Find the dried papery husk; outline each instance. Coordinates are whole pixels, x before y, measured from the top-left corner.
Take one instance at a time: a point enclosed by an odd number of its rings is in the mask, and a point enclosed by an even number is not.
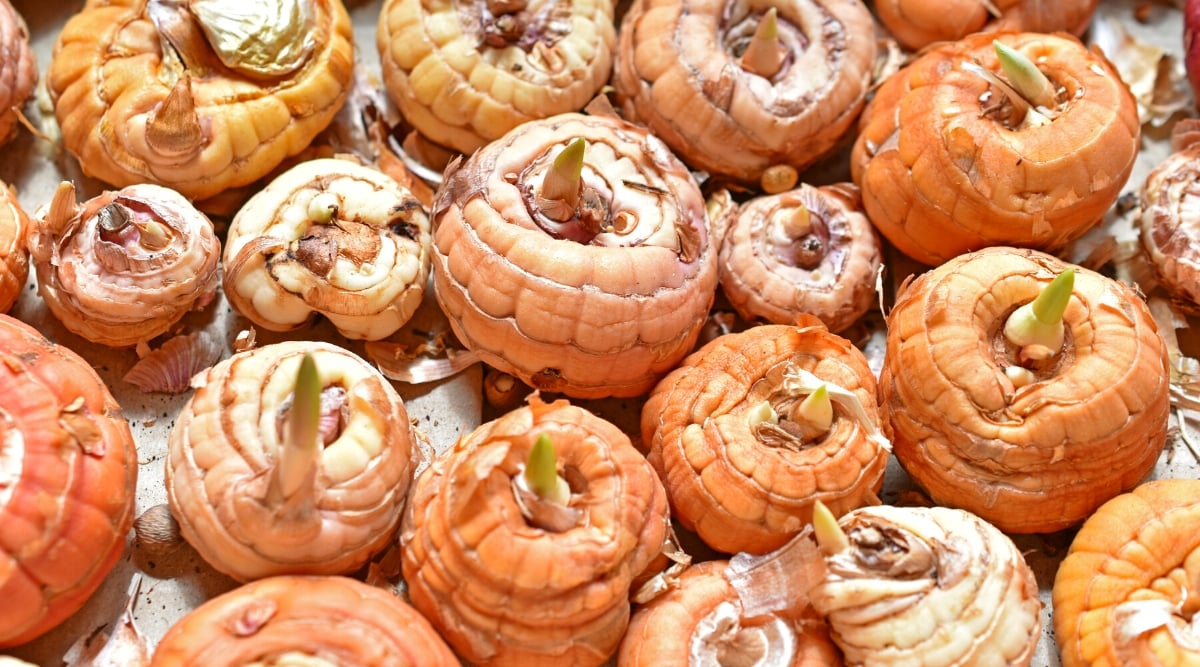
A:
[[[525,124],[450,168],[434,204],[434,283],[436,296],[458,339],[489,365],[516,376],[535,389],[577,397],[634,396],[645,393],[693,347],[715,296],[717,280],[715,235],[711,232],[702,193],[685,166],[645,129],[611,117],[565,114]],[[564,209],[566,220],[551,219],[552,205],[539,196],[542,182],[559,152],[578,137],[585,140],[581,206],[573,213]]]
[[[861,208],[857,187],[847,183],[816,187],[805,183],[784,193],[754,197],[739,206],[722,238],[719,259],[720,284],[730,303],[745,320],[783,324],[793,324],[798,313],[814,314],[834,333],[847,329],[876,304],[874,281],[882,263],[881,241]]]
[[[146,182],[166,185],[197,201],[210,198],[224,191],[253,183],[302,150],[328,125],[345,100],[353,81],[353,36],[348,12],[340,0],[297,0],[285,16],[279,3],[203,0],[194,6],[169,0],[91,0],[66,22],[56,41],[45,78],[66,149],[77,158],[84,173],[119,187]],[[263,30],[251,35],[240,34],[249,27],[244,21],[228,21],[233,11],[249,13]]]
[[[831,333],[813,316],[801,316],[798,325],[762,325],[719,337],[690,355],[652,390],[641,412],[641,431],[650,461],[666,484],[674,518],[719,552],[761,554],[779,548],[811,522],[813,502],[821,499],[837,516],[859,506],[876,503],[890,451],[879,429],[887,428],[875,404],[876,382],[864,355],[849,341]],[[833,422],[826,433],[806,434],[802,423],[788,414],[816,387],[796,387],[796,378],[806,372],[858,399],[865,421],[844,404],[835,403]],[[767,423],[754,417],[766,401],[777,416]]]
[[[1160,282],[1173,296],[1200,307],[1200,143],[1193,143],[1169,155],[1149,173],[1140,190],[1140,208],[1137,219],[1142,246],[1153,265]]]
[[[189,311],[203,309],[216,295],[221,247],[212,222],[183,196],[169,188],[151,184],[140,184],[104,193],[75,207],[73,185],[63,182],[52,202],[39,213],[28,241],[38,280],[38,290],[52,313],[71,331],[95,343],[120,348],[146,342],[172,329]]]
[[[112,621],[110,625],[79,638],[67,650],[63,657],[64,664],[75,665],[81,667],[148,667],[152,650],[149,641],[137,625],[134,609],[139,598],[142,576],[135,573],[129,587],[128,600],[120,616]]]
[[[639,0],[632,3],[621,24],[613,81],[620,102],[694,168],[756,186],[764,171],[776,165],[790,165],[800,172],[833,150],[858,117],[871,84],[877,49],[874,21],[867,7],[859,1],[791,0],[777,4],[759,0],[738,3],[709,0]],[[770,78],[752,73],[741,64],[741,54],[759,22],[770,7],[777,8],[778,40],[786,52],[782,68]]]
[[[1011,540],[993,525],[966,511],[951,508],[878,506],[856,509],[838,521],[849,542],[848,548],[825,558],[826,577],[809,591],[813,607],[824,617],[847,665],[894,664],[919,664],[929,667],[989,665],[1029,666],[1041,636],[1041,601],[1034,573]]]
[[[737,590],[725,574],[730,561],[712,560],[689,566],[670,590],[635,610],[618,655],[618,663],[624,667],[708,664],[753,667],[834,667],[843,663],[823,621],[806,604],[774,614],[746,614]]]
[[[411,126],[428,139],[467,155],[525,122],[567,112],[582,110],[609,80],[616,34],[614,19],[615,3],[610,0],[525,0],[507,3],[484,0],[385,0],[380,13],[376,38],[384,83],[389,94]]]
[[[390,336],[408,322],[423,299],[430,270],[431,238],[428,212],[410,191],[376,168],[347,159],[323,158],[303,162],[276,177],[248,201],[231,221],[225,245],[223,287],[232,307],[264,330],[289,331],[304,326],[319,315],[329,320],[342,335],[352,339],[378,340]]]
[[[660,561],[670,536],[667,496],[653,469],[616,425],[562,399],[547,404],[535,395],[528,404],[480,426],[439,455],[416,481],[401,534],[403,573],[412,601],[463,659],[477,665],[569,664],[584,667],[602,665],[617,648],[629,620],[631,586]],[[512,481],[522,473],[535,441],[544,434],[553,442],[560,476],[569,482],[571,494],[566,508],[577,513],[574,525],[559,532],[536,527],[524,513]]]
[[[29,268],[29,251],[27,245],[27,238],[34,224],[20,204],[12,187],[0,181],[0,313],[7,313],[20,297],[21,293],[25,286]]]
[[[1140,142],[1140,123],[1135,99],[1105,56],[1066,33],[977,33],[955,42],[932,46],[881,85],[863,114],[851,157],[851,177],[861,188],[865,211],[876,228],[903,253],[924,264],[936,265],[965,252],[998,245],[1021,246],[1055,253],[1096,225],[1116,201],[1132,171]],[[993,80],[1002,78],[993,39],[1030,58],[1058,89],[1058,107],[1042,110],[1048,123],[1027,123]]]
[[[1151,472],[1166,442],[1169,405],[1169,370],[1167,349],[1143,297],[1125,284],[1076,266],[1074,289],[1063,318],[1066,342],[1047,362],[1030,366],[1035,381],[1017,388],[1004,370],[1019,365],[1017,349],[1005,340],[1001,331],[1010,313],[1031,300],[1070,264],[1034,250],[996,247],[962,256],[919,276],[902,289],[888,317],[887,351],[879,382],[880,404],[892,425],[895,454],[912,479],[937,503],[969,510],[1009,533],[1051,532],[1077,524],[1108,499],[1137,485]]]
[[[38,80],[37,62],[30,43],[29,30],[23,18],[8,0],[0,0],[0,49],[5,54],[0,64],[0,146],[12,139],[15,134],[22,108],[32,95]]]
[[[0,647],[17,646],[40,636],[82,608],[122,556],[133,519],[139,461],[132,432],[115,398],[88,362],[67,348],[51,342],[30,326],[6,315],[0,315],[0,470],[4,471],[0,481],[0,579]]]
[[[1060,0],[1053,2],[1042,0],[957,0],[949,2],[930,3],[923,0],[876,0],[872,4],[875,14],[890,34],[908,49],[916,51],[936,42],[958,40],[972,33],[983,31],[993,32],[1016,31],[1049,33],[1067,31],[1081,37],[1090,24],[1100,0]]]
[[[184,404],[170,432],[165,480],[169,505],[186,540],[215,568],[241,582],[279,574],[346,574],[356,570],[394,538],[416,463],[416,437],[403,402],[391,384],[364,360],[343,348],[324,342],[289,341],[256,347],[223,360],[204,374],[191,398]],[[291,402],[299,365],[306,352],[312,355],[321,382],[323,425],[336,420],[336,428],[326,429],[313,480],[292,498],[279,498],[274,486],[285,429],[281,426]],[[340,399],[333,390],[345,390]]]
[[[222,345],[212,333],[200,331],[170,338],[159,348],[139,359],[125,374],[122,379],[137,386],[144,392],[181,393],[188,390],[195,375],[206,370],[219,360],[224,351]]]
[[[456,667],[460,664],[444,641],[418,612],[393,593],[344,576],[277,576],[249,583],[205,601],[175,623],[156,646],[151,664],[155,667],[182,665],[204,665],[214,667],[240,667],[244,665],[301,665],[323,667],[334,665],[367,665]]]
[[[1188,665],[1200,660],[1200,639],[1195,620],[1200,604],[1196,582],[1200,580],[1200,481],[1192,479],[1161,479],[1148,482],[1103,504],[1081,527],[1057,571],[1052,590],[1055,635],[1064,667],[1090,666],[1115,667],[1126,665]]]

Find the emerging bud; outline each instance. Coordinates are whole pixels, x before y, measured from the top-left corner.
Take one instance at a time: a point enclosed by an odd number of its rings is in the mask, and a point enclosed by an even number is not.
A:
[[[321,409],[320,398],[322,387],[313,356],[309,353],[305,353],[300,363],[282,446],[280,450],[277,471],[277,478],[279,489],[285,499],[294,495],[313,471],[320,448],[320,427]]]
[[[743,69],[768,79],[778,73],[783,64],[786,51],[780,42],[778,35],[778,28],[777,11],[775,7],[771,7],[760,21],[752,38],[741,59]]]
[[[531,451],[523,474],[526,485],[534,493],[543,500],[562,505],[567,505],[570,495],[570,490],[565,480],[560,477],[557,472],[557,460],[553,444],[548,435],[542,434],[537,439]]]
[[[1012,313],[1005,324],[1004,333],[1006,340],[1019,347],[1039,346],[1048,350],[1055,355],[1062,346],[1064,337],[1064,329],[1062,318],[1071,296],[1074,283],[1074,268],[1068,268],[1061,273],[1031,302],[1022,306]]]
[[[994,40],[993,44],[1002,69],[1008,81],[1021,96],[1032,105],[1052,109],[1056,106],[1057,93],[1055,87],[1030,59],[1018,51],[1007,46],[998,40]]]
[[[793,420],[799,419],[816,430],[823,432],[828,431],[832,424],[833,416],[832,402],[826,385],[822,384],[806,397],[792,414]]]
[[[552,167],[547,172],[542,184],[542,199],[562,202],[573,211],[579,203],[582,182],[581,177],[586,143],[583,138],[577,138],[561,151],[555,159]]]
[[[814,534],[821,551],[827,556],[833,556],[849,548],[850,544],[849,539],[838,523],[837,519],[827,507],[818,499],[813,505],[813,524]]]

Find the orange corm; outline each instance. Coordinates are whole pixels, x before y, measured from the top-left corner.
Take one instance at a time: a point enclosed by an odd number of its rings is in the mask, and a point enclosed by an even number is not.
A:
[[[460,665],[451,650],[419,613],[392,592],[347,577],[290,575],[266,578],[241,586],[204,602],[173,625],[154,649],[151,667],[202,665],[209,667],[230,667],[251,664],[324,664],[401,667],[448,667]]]
[[[1167,349],[1145,301],[1130,286],[1036,250],[996,247],[963,255],[915,278],[902,289],[888,317],[887,350],[879,381],[880,404],[892,427],[895,456],[908,473],[939,504],[967,509],[1007,532],[1028,533],[1051,532],[1080,523],[1106,500],[1139,484],[1153,469],[1166,442],[1169,404]],[[1056,325],[1011,327],[1015,314],[1032,305],[1068,270],[1074,278]],[[1028,341],[1021,332],[1043,328],[1059,334],[1051,340]]]
[[[852,178],[862,188],[863,205],[873,225],[904,254],[932,266],[969,251],[997,245],[1030,247],[1054,253],[1098,223],[1120,194],[1132,170],[1138,152],[1140,127],[1135,100],[1111,63],[1097,50],[1090,50],[1068,33],[977,33],[958,41],[934,45],[883,83],[864,112],[851,158]],[[1002,71],[994,40],[1023,57],[1048,79],[1053,98],[1030,104]]]
[[[875,14],[891,35],[908,48],[917,50],[936,42],[957,40],[982,30],[1044,32],[1068,31],[1081,36],[1089,25],[1099,2],[1095,0],[1058,0],[1051,2],[1043,0],[952,0],[940,2],[929,2],[925,0],[878,0],[873,3]]]
[[[671,664],[769,664],[784,667],[835,667],[843,663],[824,622],[800,595],[801,604],[766,614],[748,609],[743,597],[747,592],[743,579],[729,570],[730,560],[713,560],[695,564],[685,569],[675,585],[634,612],[618,656],[620,667],[654,667]],[[761,589],[749,595],[767,593]]]
[[[81,608],[113,568],[125,548],[125,537],[132,524],[137,474],[137,454],[131,429],[109,389],[87,361],[69,349],[48,340],[30,326],[7,315],[0,315],[0,438],[0,469],[5,470],[0,508],[0,600],[0,647],[22,644],[45,633]]]
[[[1200,479],[1161,479],[1146,483],[1105,503],[1081,526],[1055,576],[1052,592],[1055,634],[1064,667],[1144,665],[1180,666],[1200,663],[1200,653],[1192,620],[1200,605],[1195,586],[1200,574]]]
[[[627,436],[613,424],[563,399],[546,404],[535,394],[528,404],[482,425],[438,456],[416,481],[401,531],[402,570],[412,601],[463,659],[473,664],[522,667],[530,664],[600,666],[615,652],[629,622],[631,589],[660,561],[669,537],[668,504],[661,482]],[[523,481],[529,469],[548,471],[555,493],[531,490]]]
[[[849,341],[828,331],[814,316],[800,316],[798,325],[762,325],[715,339],[691,355],[652,391],[642,411],[641,431],[649,459],[665,483],[675,519],[715,549],[727,553],[764,553],[780,547],[811,522],[814,501],[821,500],[837,515],[876,501],[889,455],[888,442],[879,429],[882,420],[875,404],[876,381],[863,354]],[[841,392],[838,402],[829,397],[828,423],[815,425],[802,404],[823,385],[826,396]]]

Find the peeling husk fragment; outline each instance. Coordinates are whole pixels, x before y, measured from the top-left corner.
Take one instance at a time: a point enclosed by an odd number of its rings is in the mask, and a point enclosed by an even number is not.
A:
[[[847,340],[829,332],[815,317],[802,316],[798,325],[761,325],[717,338],[690,355],[652,390],[641,412],[641,430],[649,460],[666,484],[674,518],[713,548],[726,553],[763,553],[779,548],[811,522],[813,501],[821,500],[837,515],[876,501],[890,452],[885,441],[875,437],[883,422],[875,404],[876,380],[863,354]],[[791,376],[805,370],[857,397],[870,423],[863,423],[847,409],[837,406],[833,423],[827,432],[812,435],[788,415],[807,395],[790,386]],[[751,418],[765,401],[779,417],[772,424]]]
[[[1188,665],[1200,660],[1200,635],[1197,631],[1196,614],[1200,607],[1196,582],[1200,579],[1200,481],[1193,479],[1162,479],[1147,482],[1104,503],[1081,527],[1057,571],[1052,590],[1055,635],[1064,667],[1120,667],[1124,665]]]
[[[996,245],[1022,246],[1054,253],[1095,226],[1116,201],[1132,172],[1140,141],[1140,124],[1136,102],[1114,67],[1097,50],[1090,50],[1069,34],[1007,33],[979,34],[929,48],[880,86],[863,114],[851,157],[852,179],[861,188],[864,210],[879,232],[908,257],[934,266],[965,252]],[[978,71],[1001,72],[992,40],[998,40],[1032,60],[1058,90],[1058,108],[1042,111],[1050,121],[1039,125],[1017,118],[1009,98]]]
[[[839,521],[850,543],[846,549],[825,558],[826,575],[810,592],[812,605],[828,624],[832,637],[842,651],[846,665],[919,664],[928,667],[968,667],[987,663],[1019,667],[1029,666],[1041,636],[1041,603],[1034,573],[1011,540],[989,523],[966,511],[942,507],[917,508],[878,506],[854,510]]]
[[[1140,208],[1137,219],[1141,243],[1154,267],[1161,284],[1175,297],[1200,307],[1200,143],[1191,143],[1170,155],[1149,173],[1140,190]]]
[[[500,3],[483,0],[384,0],[379,19],[376,40],[385,88],[408,122],[425,138],[467,155],[525,122],[583,109],[609,80],[616,34],[612,0],[534,0]]]
[[[348,11],[340,0],[297,0],[285,5],[258,1],[202,0],[190,4],[168,0],[91,0],[67,21],[59,35],[45,77],[66,150],[75,156],[86,174],[119,187],[148,182],[169,186],[191,199],[202,200],[257,181],[307,145],[328,125],[347,97],[353,78],[353,35]],[[252,24],[261,29],[251,35],[243,34]]]
[[[936,42],[958,40],[972,33],[983,31],[992,32],[1015,31],[1049,33],[1065,31],[1081,37],[1086,31],[1099,4],[1098,0],[954,0],[931,3],[923,0],[876,0],[872,5],[876,16],[892,36],[908,49],[916,51]]]
[[[785,163],[801,171],[832,151],[856,120],[866,98],[876,60],[877,41],[872,16],[864,3],[822,0],[791,0],[780,3],[763,2],[727,3],[708,0],[637,0],[630,6],[621,23],[613,83],[622,106],[664,140],[690,167],[755,185],[767,168]],[[777,9],[778,40],[786,52],[782,68],[770,78],[747,71],[739,60],[757,24],[771,6]]]
[[[324,342],[289,341],[256,347],[223,360],[205,373],[192,397],[184,404],[169,434],[165,481],[168,501],[185,539],[215,568],[241,582],[279,574],[346,574],[354,571],[394,539],[416,462],[415,434],[404,405],[392,385],[364,360],[340,347]],[[324,432],[314,477],[292,498],[279,499],[275,483],[285,431],[280,424],[290,407],[299,365],[305,353],[311,353],[321,381],[323,423],[337,426]]]
[[[150,643],[136,624],[134,608],[138,599],[142,578],[138,573],[131,581],[128,600],[120,616],[101,629],[78,638],[62,657],[65,664],[83,667],[148,667],[151,653]]]
[[[744,320],[791,325],[799,312],[815,315],[832,331],[839,332],[851,326],[875,304],[874,280],[882,264],[882,243],[862,210],[856,185],[845,183],[818,187],[805,184],[781,194],[757,196],[738,206],[722,237],[719,261],[719,277],[723,292]]]
[[[685,166],[649,131],[616,118],[565,114],[525,124],[449,168],[434,204],[433,272],[436,297],[458,339],[489,365],[509,373],[538,390],[585,398],[642,395],[693,348],[715,296],[717,280],[715,235],[711,233],[703,196]],[[561,216],[564,203],[541,198],[541,183],[560,150],[579,137],[586,141],[579,207]]]
[[[318,315],[325,317],[348,339],[380,340],[391,335],[408,322],[423,299],[430,270],[431,243],[429,213],[410,191],[379,170],[349,159],[323,158],[303,162],[278,176],[247,201],[232,220],[225,245],[223,287],[232,307],[264,330],[289,331],[306,325]]]
[[[151,184],[140,184],[104,193],[76,206],[74,186],[64,181],[50,203],[40,211],[28,241],[38,280],[38,289],[50,310],[68,329],[90,341],[118,348],[146,342],[174,327],[189,311],[202,309],[214,299],[218,283],[219,242],[212,222],[184,197],[172,189]]]
[[[38,80],[38,67],[30,42],[29,30],[23,18],[8,0],[0,0],[0,49],[6,55],[0,65],[0,146],[12,139],[15,134],[22,108],[32,95]]]
[[[618,655],[618,664],[630,667],[656,667],[664,665],[714,664],[751,667],[827,667],[843,664],[823,620],[808,606],[802,594],[803,603],[794,608],[767,614],[748,613],[743,606],[739,591],[725,573],[730,561],[714,560],[695,564],[684,570],[677,584],[668,591],[635,611]]]
[[[195,375],[206,370],[219,360],[224,350],[221,344],[214,335],[206,331],[198,331],[193,333],[171,337],[161,346],[142,357],[126,372],[122,379],[139,387],[143,392],[182,393],[188,390]]]
[[[19,298],[26,283],[29,267],[29,251],[27,245],[27,238],[34,223],[21,206],[13,188],[6,184],[0,182],[0,313],[7,313]]]
[[[403,573],[412,601],[463,659],[477,665],[567,664],[599,667],[615,652],[628,624],[633,583],[664,564],[663,552],[670,534],[666,493],[654,471],[618,427],[564,400],[545,403],[535,394],[529,403],[479,427],[437,457],[417,479],[401,533]],[[521,475],[534,442],[544,434],[554,443],[560,475],[571,485],[567,508],[577,513],[575,525],[559,530],[539,529],[524,512],[513,489],[513,478]]]
[[[1108,499],[1137,485],[1151,472],[1166,442],[1169,405],[1168,351],[1145,301],[1127,285],[1077,266],[1074,289],[1063,318],[1066,342],[1047,362],[1030,366],[1035,381],[1016,388],[1004,369],[1022,364],[1001,331],[1009,314],[1032,299],[1070,264],[1034,250],[997,247],[961,256],[916,278],[902,289],[888,317],[887,351],[879,382],[880,403],[892,425],[895,454],[910,476],[936,503],[969,510],[1009,533],[1051,532],[1077,524]]]
[[[0,647],[18,646],[40,636],[80,609],[120,559],[134,518],[134,498],[138,471],[137,454],[131,429],[110,391],[88,362],[65,347],[50,342],[30,326],[8,316],[0,315],[0,480],[0,563],[0,595],[5,602],[0,608]]]
[[[175,623],[156,646],[151,666],[202,665],[213,667],[240,667],[246,665],[426,665],[430,667],[456,667],[460,664],[444,641],[415,609],[391,592],[347,577],[335,576],[275,576],[246,584],[205,601]]]

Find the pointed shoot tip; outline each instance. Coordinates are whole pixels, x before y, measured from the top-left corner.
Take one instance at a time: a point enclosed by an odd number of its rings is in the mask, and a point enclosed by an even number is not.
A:
[[[525,481],[529,489],[535,493],[541,499],[560,504],[566,504],[569,492],[564,494],[565,481],[560,478],[557,472],[557,458],[554,446],[548,434],[540,434],[530,452],[524,472]]]
[[[741,59],[741,63],[744,69],[766,78],[774,76],[782,67],[786,51],[780,42],[779,37],[777,11],[775,7],[771,7],[764,15],[757,25],[755,32]]]
[[[809,425],[825,432],[832,426],[833,414],[832,402],[826,384],[821,384],[802,401],[798,409],[798,415],[807,421]]]
[[[319,450],[320,416],[320,396],[322,388],[315,361],[311,353],[305,353],[300,363],[288,418],[288,426],[280,457],[279,476],[280,488],[284,497],[289,497],[298,490],[315,463],[316,455]]]
[[[1030,104],[1050,109],[1055,108],[1057,95],[1055,87],[1027,56],[997,40],[993,40],[993,45],[1002,70],[1013,88]]]
[[[552,166],[547,172],[542,185],[542,196],[546,199],[556,201],[564,201],[573,209],[579,198],[586,143],[581,136],[568,144],[555,158]]]
[[[1032,306],[1034,316],[1043,323],[1048,324],[1060,323],[1073,291],[1075,271],[1073,267],[1061,272],[1035,299]]]
[[[816,500],[813,507],[813,524],[814,534],[821,550],[826,556],[832,556],[849,548],[850,544],[848,537],[839,524],[837,519],[822,501]]]

